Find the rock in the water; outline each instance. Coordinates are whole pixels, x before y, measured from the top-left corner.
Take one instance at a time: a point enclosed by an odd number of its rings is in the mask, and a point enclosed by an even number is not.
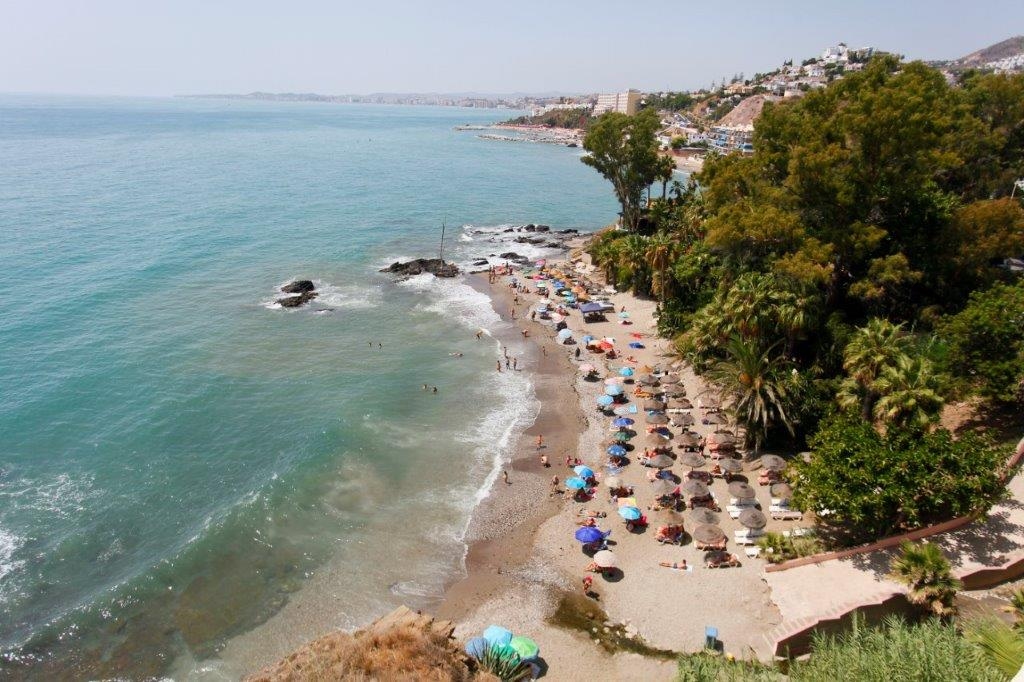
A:
[[[526,231],[531,232],[535,231],[537,227],[536,225],[531,223],[532,224],[527,224],[524,228]]]
[[[488,265],[488,260],[484,258],[482,258],[474,260],[472,264],[475,266],[484,266]]]
[[[511,261],[518,264],[524,264],[530,262],[528,258],[519,254],[515,252],[506,252],[499,255],[499,257],[505,260]]]
[[[564,230],[560,230],[557,232],[564,234],[577,234],[579,230],[575,229],[562,229]]]
[[[438,277],[454,277],[458,275],[459,270],[454,264],[445,262],[438,258],[425,259],[421,258],[403,263],[396,262],[380,271],[403,276],[412,276],[420,274],[424,272],[428,272]]]
[[[536,225],[535,230],[538,232],[549,232],[550,230],[550,226],[546,225]]]
[[[285,308],[292,308],[299,307],[313,300],[318,294],[314,291],[305,291],[296,295],[284,297],[277,299],[276,303]]]
[[[295,280],[281,287],[281,291],[285,293],[301,294],[314,291],[315,287],[312,281],[308,280]]]

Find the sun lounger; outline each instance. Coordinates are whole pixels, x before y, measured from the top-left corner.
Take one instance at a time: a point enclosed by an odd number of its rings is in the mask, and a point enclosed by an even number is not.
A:
[[[755,498],[745,499],[730,498],[729,502],[729,506],[734,506],[744,508],[753,508],[758,506],[758,503]]]
[[[787,508],[772,506],[769,511],[770,517],[775,520],[802,520],[802,513],[798,511]]]
[[[750,558],[757,558],[761,552],[761,548],[756,546],[751,547],[746,547],[744,551],[746,556]]]
[[[756,543],[756,539],[764,535],[764,530],[744,529],[740,530],[734,531],[734,540],[737,544],[744,545],[752,545]]]

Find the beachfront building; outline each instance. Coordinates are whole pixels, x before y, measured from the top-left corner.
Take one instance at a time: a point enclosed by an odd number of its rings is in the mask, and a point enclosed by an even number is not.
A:
[[[632,115],[637,112],[641,98],[641,94],[638,90],[630,89],[623,93],[599,94],[593,113],[597,116],[607,112],[614,112],[623,113],[627,115]]]
[[[725,153],[737,151],[746,154],[753,153],[752,137],[753,133],[753,124],[734,126],[719,125],[712,127],[707,139],[712,149]]]

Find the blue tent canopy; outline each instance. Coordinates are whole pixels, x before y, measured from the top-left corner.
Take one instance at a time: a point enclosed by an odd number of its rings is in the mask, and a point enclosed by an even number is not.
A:
[[[601,312],[602,308],[601,304],[597,303],[589,302],[591,303],[586,303],[580,306],[579,310],[583,313],[590,313]]]

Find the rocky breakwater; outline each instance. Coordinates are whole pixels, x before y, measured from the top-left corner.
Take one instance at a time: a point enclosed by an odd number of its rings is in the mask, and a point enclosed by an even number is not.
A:
[[[280,291],[289,295],[277,299],[275,302],[285,308],[292,308],[299,307],[311,301],[316,298],[318,294],[312,281],[308,280],[295,280],[281,287]]]
[[[455,264],[443,261],[439,258],[424,259],[419,258],[405,262],[396,262],[387,267],[380,270],[382,272],[397,275],[401,277],[410,277],[426,272],[438,277],[452,278],[459,274],[459,269]]]

